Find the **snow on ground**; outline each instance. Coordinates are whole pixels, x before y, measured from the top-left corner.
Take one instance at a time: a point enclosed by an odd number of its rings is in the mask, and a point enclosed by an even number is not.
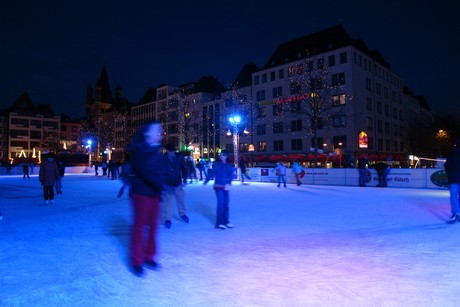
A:
[[[163,266],[159,271],[146,270],[144,278],[135,277],[129,270],[129,239],[131,219],[131,207],[127,193],[121,198],[115,197],[122,183],[98,176],[68,174],[63,179],[63,195],[56,195],[56,205],[43,206],[42,190],[36,175],[24,180],[21,176],[0,176],[0,209],[4,217],[0,224],[0,306],[455,306],[458,299],[460,286],[460,265],[458,260],[460,249],[459,224],[449,225],[444,222],[451,215],[447,190],[411,189],[307,185],[278,188],[272,183],[251,183],[244,185],[235,181],[230,194],[230,217],[235,229],[220,230],[214,229],[215,196],[211,184],[188,184],[185,191],[190,224],[182,223],[176,213],[171,230],[160,225],[158,262]]]

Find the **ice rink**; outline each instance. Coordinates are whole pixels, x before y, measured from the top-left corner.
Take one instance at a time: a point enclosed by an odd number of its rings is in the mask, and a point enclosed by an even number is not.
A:
[[[0,176],[0,211],[4,214],[0,226],[0,306],[277,306],[457,306],[460,295],[460,224],[449,225],[445,221],[451,216],[448,190],[301,185],[288,184],[287,188],[277,188],[275,183],[250,183],[244,186],[238,181],[234,182],[230,196],[230,219],[235,229],[219,230],[214,228],[216,200],[211,182],[207,185],[196,183],[185,186],[186,202],[190,224],[182,222],[176,213],[171,230],[160,224],[158,261],[162,267],[159,271],[147,270],[141,279],[131,273],[129,263],[129,237],[132,211],[127,193],[121,198],[115,197],[122,183],[99,176],[68,174],[63,179],[63,195],[56,195],[56,205],[44,206],[42,189],[36,176],[24,180],[21,176]]]

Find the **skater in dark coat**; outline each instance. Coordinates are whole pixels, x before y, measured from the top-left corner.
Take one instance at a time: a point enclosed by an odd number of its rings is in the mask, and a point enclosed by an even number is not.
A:
[[[374,169],[375,169],[379,178],[379,183],[375,186],[380,187],[387,187],[387,176],[390,171],[390,167],[387,163],[381,162],[374,164]]]
[[[241,182],[244,183],[244,180],[245,176],[248,180],[252,180],[251,179],[248,174],[247,176],[246,169],[246,163],[243,157],[240,157],[238,164],[239,167],[241,172]]]
[[[30,179],[29,172],[29,164],[24,164],[23,167],[23,178],[24,180],[27,176],[28,179]]]
[[[223,230],[229,228],[233,228],[233,224],[229,223],[229,192],[234,172],[233,165],[228,163],[228,159],[229,155],[227,150],[222,150],[219,157],[220,161],[216,161],[213,166],[214,178],[215,176],[214,189],[216,194],[217,200],[216,225],[215,223],[216,228]]]
[[[367,166],[368,162],[369,162],[367,157],[361,157],[358,162],[359,180],[359,186],[361,187],[365,187],[366,185],[366,176]]]
[[[161,196],[167,176],[164,159],[160,151],[161,143],[163,136],[163,129],[159,122],[153,121],[138,131],[129,147],[129,152],[131,156],[132,168],[133,175],[131,182],[130,194],[134,211],[133,215],[134,219],[131,236],[131,255],[130,260],[133,273],[138,276],[142,276],[144,264],[150,268],[154,268],[158,267],[155,257],[157,253],[156,237],[158,220],[161,212]]]
[[[449,223],[453,223],[460,220],[460,172],[460,141],[457,141],[454,147],[451,152],[448,156],[445,163],[445,169],[447,173],[448,181],[450,192],[450,199],[452,216],[448,221]]]
[[[48,153],[46,157],[42,162],[40,166],[39,175],[39,180],[42,186],[43,186],[45,205],[54,204],[54,188],[55,182],[59,179],[59,175],[58,166],[56,162],[52,153]]]

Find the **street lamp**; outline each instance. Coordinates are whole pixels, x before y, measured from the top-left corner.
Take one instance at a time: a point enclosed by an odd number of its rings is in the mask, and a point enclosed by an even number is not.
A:
[[[238,165],[238,145],[239,137],[238,132],[239,134],[238,128],[238,124],[242,123],[241,122],[241,117],[238,115],[233,115],[229,117],[230,124],[232,125],[233,129],[233,138],[234,158],[234,163],[237,168]]]
[[[88,150],[88,167],[92,168],[91,167],[91,150],[92,140],[87,140],[87,144],[86,147]]]

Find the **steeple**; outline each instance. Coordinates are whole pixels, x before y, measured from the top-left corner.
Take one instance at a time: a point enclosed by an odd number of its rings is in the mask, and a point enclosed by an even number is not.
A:
[[[104,62],[102,69],[100,77],[96,84],[96,94],[95,101],[97,102],[108,103],[112,103],[113,101],[111,90],[108,77],[106,66]]]

